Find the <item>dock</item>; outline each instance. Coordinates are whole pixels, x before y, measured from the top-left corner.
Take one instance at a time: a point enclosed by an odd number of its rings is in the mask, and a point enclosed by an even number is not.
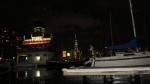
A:
[[[150,67],[132,67],[118,68],[94,68],[88,67],[90,68],[86,67],[79,68],[81,67],[77,68],[64,68],[62,69],[64,77],[65,76],[84,76],[88,75],[86,76],[91,75],[139,75],[146,74],[150,74]]]

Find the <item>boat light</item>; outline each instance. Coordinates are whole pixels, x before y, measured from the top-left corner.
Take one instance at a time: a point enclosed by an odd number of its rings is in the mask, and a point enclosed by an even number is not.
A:
[[[38,62],[40,60],[40,56],[37,56],[36,59]]]
[[[67,56],[70,56],[70,53],[67,53]]]
[[[36,71],[36,77],[40,77],[40,71],[38,71],[40,70]]]
[[[26,57],[26,60],[28,60],[28,57]]]
[[[13,57],[13,61],[15,58],[16,57]]]

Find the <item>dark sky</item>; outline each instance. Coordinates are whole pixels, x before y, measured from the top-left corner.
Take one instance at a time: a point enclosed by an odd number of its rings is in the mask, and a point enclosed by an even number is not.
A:
[[[127,0],[1,0],[0,3],[0,26],[9,26],[10,28],[14,28],[15,30],[21,34],[26,34],[30,33],[33,28],[36,21],[41,21],[45,23],[46,33],[56,33],[67,34],[65,33],[72,34],[73,37],[75,32],[76,33],[78,34],[78,38],[81,38],[82,40],[81,44],[87,43],[88,46],[88,44],[92,44],[99,47],[99,46],[106,45],[110,44],[110,12],[111,14],[111,25],[113,34],[113,38],[116,42],[113,43],[116,44],[123,41],[128,41],[132,39],[133,35],[132,24],[130,12],[129,7],[129,1]],[[150,34],[146,35],[145,31],[149,31],[150,23],[150,6],[148,0],[132,0],[133,7],[134,13],[135,24],[137,31],[137,35],[141,41],[142,38],[141,44],[145,44],[146,42],[146,37],[150,39],[149,35]]]

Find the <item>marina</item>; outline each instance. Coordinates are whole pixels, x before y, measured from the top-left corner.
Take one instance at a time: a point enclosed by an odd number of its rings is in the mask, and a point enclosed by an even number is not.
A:
[[[23,2],[17,1],[13,2],[5,2],[3,6],[1,3],[2,13],[0,19],[0,29],[1,27],[0,34],[0,84],[150,84],[150,51],[149,46],[150,40],[150,33],[148,33],[150,25],[149,9],[149,5],[146,0],[144,1],[139,0],[137,1],[126,0],[122,1],[117,0],[107,1],[103,0],[69,1],[57,1],[51,0],[43,1],[39,0],[37,1]]]

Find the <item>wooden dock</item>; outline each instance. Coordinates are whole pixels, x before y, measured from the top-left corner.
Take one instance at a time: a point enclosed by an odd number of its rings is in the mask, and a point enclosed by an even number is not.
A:
[[[146,74],[150,74],[150,67],[132,67],[118,68],[92,68],[84,67],[86,68],[82,67],[84,68],[64,68],[62,69],[64,77],[65,76],[79,76],[94,75],[137,75]]]

